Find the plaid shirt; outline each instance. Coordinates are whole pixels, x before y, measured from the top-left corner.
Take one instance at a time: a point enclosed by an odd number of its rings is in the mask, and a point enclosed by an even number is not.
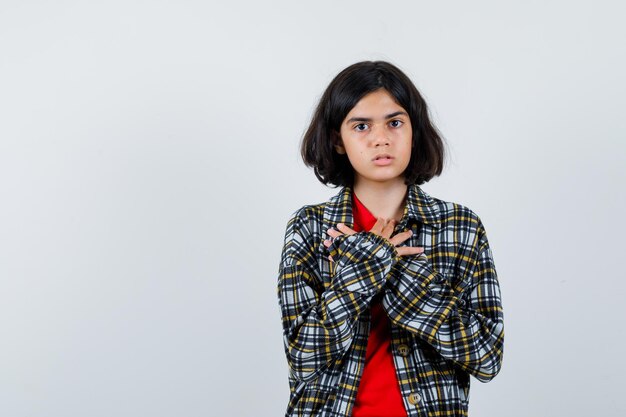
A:
[[[461,205],[432,198],[417,185],[409,185],[404,213],[393,234],[409,229],[414,233],[403,245],[424,247],[424,254],[399,257],[394,245],[387,239],[368,231],[339,235],[328,249],[322,242],[328,237],[327,230],[341,222],[353,228],[351,187],[345,186],[327,202],[303,207],[295,212],[287,224],[278,277],[278,297],[281,310],[285,350],[289,367],[290,396],[286,416],[338,417],[351,415],[363,367],[371,316],[369,306],[373,296],[382,291],[384,308],[391,321],[391,347],[398,381],[408,416],[467,416],[470,375],[483,382],[491,380],[500,370],[503,352],[503,315],[499,286],[494,263],[482,222],[474,212]]]

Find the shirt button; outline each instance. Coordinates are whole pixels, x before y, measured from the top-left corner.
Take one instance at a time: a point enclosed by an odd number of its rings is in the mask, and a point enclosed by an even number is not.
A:
[[[405,344],[399,344],[397,348],[397,352],[402,356],[408,356],[409,352],[409,347]]]
[[[418,393],[412,393],[408,396],[408,400],[411,405],[417,405],[421,400],[421,395]]]

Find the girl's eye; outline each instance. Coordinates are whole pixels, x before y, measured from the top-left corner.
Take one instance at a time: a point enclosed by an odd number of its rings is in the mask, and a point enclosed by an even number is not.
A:
[[[403,122],[399,120],[392,120],[390,123],[391,126],[395,128],[398,127],[402,126]]]
[[[354,129],[358,131],[363,131],[367,129],[367,125],[363,123],[362,123],[355,126]]]

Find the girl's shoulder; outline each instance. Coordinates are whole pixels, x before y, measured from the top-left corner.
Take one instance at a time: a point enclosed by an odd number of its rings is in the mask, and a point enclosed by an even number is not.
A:
[[[304,228],[310,230],[316,229],[322,225],[324,212],[328,203],[327,201],[318,203],[304,205],[297,209],[291,213],[288,222],[288,228],[290,227]]]
[[[466,220],[473,223],[481,221],[477,213],[469,207],[463,204],[453,201],[448,201],[433,197],[431,197],[433,205],[441,222],[446,222],[462,220]]]
[[[429,196],[433,212],[437,212],[436,216],[438,220],[432,233],[438,235],[441,241],[449,241],[467,247],[474,247],[478,250],[488,244],[487,241],[487,233],[483,221],[476,211],[463,204],[453,201],[448,201]]]
[[[338,192],[327,199],[327,200],[316,203],[306,204],[291,213],[289,222],[300,221],[317,223],[321,223],[325,214],[328,216],[329,211],[347,210],[351,200],[350,187],[341,187]]]
[[[476,212],[467,206],[457,202],[446,200],[433,196],[417,185],[410,185],[409,189],[407,201],[409,205],[409,211],[412,215],[425,221],[440,226],[455,227],[477,227],[481,222],[480,218]]]

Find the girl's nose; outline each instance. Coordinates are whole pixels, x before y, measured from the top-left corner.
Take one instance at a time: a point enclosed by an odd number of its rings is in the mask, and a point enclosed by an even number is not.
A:
[[[372,131],[373,143],[376,145],[381,145],[388,144],[389,142],[389,138],[387,133],[388,133],[385,128],[381,126],[382,127],[374,127]]]

